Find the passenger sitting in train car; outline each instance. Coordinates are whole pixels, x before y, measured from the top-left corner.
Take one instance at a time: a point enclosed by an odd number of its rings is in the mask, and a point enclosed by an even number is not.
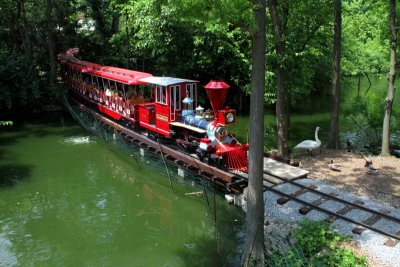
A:
[[[137,99],[143,100],[145,98],[143,92],[144,91],[139,89],[137,92]]]
[[[90,83],[90,78],[89,77],[85,77],[84,80],[84,82],[82,82],[86,85],[89,85]]]
[[[123,98],[124,98],[124,93],[120,90],[118,90],[118,94],[117,92],[118,97]]]
[[[112,91],[107,87],[106,87],[105,92],[105,94],[107,97],[111,97],[112,95]]]
[[[127,91],[126,92],[125,96],[128,101],[134,100],[134,90],[130,87],[132,86],[129,86]]]

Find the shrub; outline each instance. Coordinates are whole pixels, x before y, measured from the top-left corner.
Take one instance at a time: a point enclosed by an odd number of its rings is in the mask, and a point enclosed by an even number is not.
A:
[[[266,256],[266,266],[287,267],[297,267],[332,266],[359,267],[368,266],[364,257],[357,257],[352,250],[348,249],[343,246],[344,242],[349,241],[348,237],[339,234],[335,231],[331,230],[328,223],[319,221],[313,221],[306,219],[299,223],[298,228],[295,230],[294,235],[297,242],[288,242],[291,244],[285,252],[279,251],[279,249],[274,250],[273,252]],[[285,247],[286,243],[281,245]]]
[[[299,227],[295,232],[295,236],[306,258],[308,258],[310,266],[367,266],[365,257],[357,257],[352,250],[343,247],[343,242],[348,241],[348,237],[339,234],[335,231],[329,228],[329,224],[325,222],[313,221],[306,219],[300,222]]]

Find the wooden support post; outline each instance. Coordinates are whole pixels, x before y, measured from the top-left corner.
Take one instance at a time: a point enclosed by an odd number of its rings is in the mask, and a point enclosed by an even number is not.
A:
[[[178,176],[182,177],[183,179],[185,176],[185,171],[182,167],[178,167]]]

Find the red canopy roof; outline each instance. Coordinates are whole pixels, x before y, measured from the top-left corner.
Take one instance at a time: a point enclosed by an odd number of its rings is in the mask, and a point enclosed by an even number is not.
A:
[[[108,66],[101,66],[103,67],[91,69],[90,73],[104,78],[112,80],[130,85],[145,84],[147,83],[139,80],[142,78],[148,77],[152,76],[152,74],[136,71],[119,68]]]
[[[86,72],[101,77],[126,84],[131,85],[144,84],[148,83],[144,81],[140,81],[140,79],[152,76],[152,74],[147,73],[108,66],[102,66],[102,65],[86,61],[84,61],[74,57],[74,55],[79,50],[75,49],[70,49],[66,52],[58,55],[58,59],[61,64],[66,64],[71,68],[82,72]]]
[[[88,72],[96,68],[100,68],[102,66],[100,65],[95,63],[84,61],[76,60],[67,63],[68,66],[76,70],[78,70],[82,72]]]

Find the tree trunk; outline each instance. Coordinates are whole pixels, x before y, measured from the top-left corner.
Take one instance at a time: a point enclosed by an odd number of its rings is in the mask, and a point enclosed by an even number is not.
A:
[[[101,0],[90,0],[89,3],[93,13],[93,18],[96,22],[96,31],[97,29],[103,38],[103,40],[108,40],[108,39],[110,36],[109,31],[107,28],[107,26],[104,18],[102,12],[103,5]]]
[[[332,88],[331,111],[331,118],[330,133],[327,147],[331,149],[340,149],[339,126],[339,119],[340,97],[340,74],[341,52],[341,13],[342,5],[341,0],[336,0],[335,9],[334,39],[333,64],[333,73]]]
[[[246,235],[243,257],[241,266],[248,266],[250,258],[254,261],[252,266],[264,266],[264,212],[263,189],[263,164],[264,130],[264,96],[265,72],[265,0],[253,0],[257,26],[257,31],[252,34],[252,39],[253,43],[252,50],[252,76],[251,80],[252,92],[250,98],[250,139],[249,162],[249,179],[247,191]]]
[[[288,126],[290,118],[287,113],[288,109],[287,107],[288,103],[287,98],[286,82],[287,72],[283,63],[279,62],[276,68],[277,82],[277,92],[276,115],[277,124],[278,140],[278,154],[284,158],[288,158]],[[285,58],[285,44],[283,38],[283,32],[280,18],[277,9],[278,4],[276,0],[268,0],[268,5],[273,25],[273,29],[276,48],[278,54],[281,58]]]
[[[397,37],[396,26],[396,0],[390,0],[390,29],[391,33],[390,46],[391,51],[390,56],[390,70],[389,77],[388,94],[386,98],[384,103],[385,107],[385,113],[383,125],[382,142],[382,146],[381,155],[386,156],[390,155],[390,124],[392,109],[392,105],[394,97],[395,85],[394,86],[396,74],[396,41]]]
[[[278,155],[286,159],[288,158],[288,127],[289,119],[287,115],[287,105],[288,103],[286,97],[287,97],[286,86],[286,79],[287,73],[283,66],[278,66],[277,71],[277,92],[276,113],[276,117],[278,137]]]
[[[48,53],[49,53],[50,74],[50,87],[53,87],[55,82],[56,70],[55,55],[54,51],[55,47],[54,38],[52,18],[52,0],[47,0],[46,14],[47,22],[48,47],[49,49]]]
[[[117,34],[119,32],[120,24],[120,15],[119,10],[115,9],[112,17],[112,21],[111,32],[113,34]]]
[[[24,39],[23,43],[23,47],[25,51],[26,59],[26,63],[28,67],[29,65],[29,73],[27,73],[27,76],[29,76],[31,71],[34,67],[33,66],[33,60],[32,55],[33,57],[32,47],[32,43],[30,38],[28,28],[29,30],[26,13],[25,6],[25,2],[21,0],[20,4],[21,4],[20,10],[21,8],[21,18],[23,27],[19,27],[19,28],[21,39]]]

